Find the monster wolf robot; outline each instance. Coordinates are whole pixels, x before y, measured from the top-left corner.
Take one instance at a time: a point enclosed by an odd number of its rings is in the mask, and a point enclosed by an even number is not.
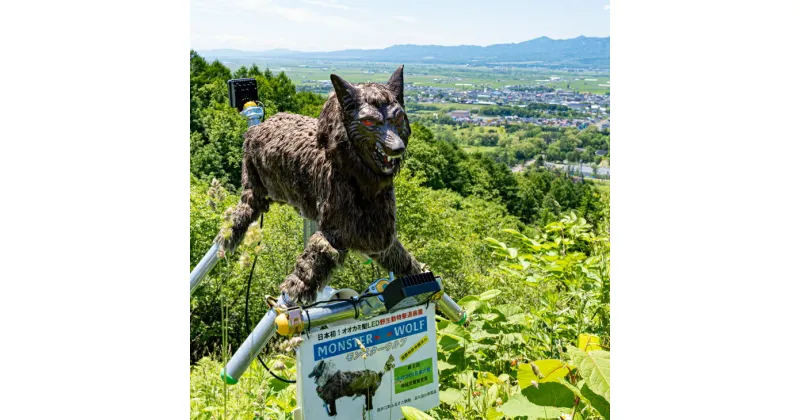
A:
[[[293,272],[286,277],[281,287],[293,303],[308,304],[314,301],[317,291],[324,287],[333,269],[343,262],[347,251],[354,250],[368,255],[389,271],[401,276],[421,273],[423,267],[404,248],[396,236],[396,210],[393,179],[400,168],[411,132],[403,101],[403,66],[399,66],[385,85],[375,83],[351,84],[336,75],[330,75],[334,90],[329,96],[318,119],[292,114],[278,113],[259,125],[249,128],[245,135],[242,171],[242,192],[240,201],[230,216],[231,227],[221,231],[216,240],[230,253],[239,243],[250,225],[274,202],[284,202],[293,206],[305,217],[318,223],[319,230],[310,237],[304,251],[298,258]]]
[[[360,396],[365,396],[365,409],[369,411],[373,410],[373,400],[376,393],[381,384],[383,376],[394,368],[394,357],[390,354],[382,371],[361,370],[357,371],[345,371],[337,370],[332,362],[323,360],[319,362],[307,377],[313,378],[317,387],[317,394],[323,402],[325,408],[329,416],[337,416],[336,400],[348,396],[356,398]]]

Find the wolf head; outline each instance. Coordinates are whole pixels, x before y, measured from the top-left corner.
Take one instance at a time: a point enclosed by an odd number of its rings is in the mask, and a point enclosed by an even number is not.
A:
[[[396,174],[403,158],[411,131],[404,108],[403,93],[403,65],[392,74],[387,84],[368,83],[364,84],[351,84],[335,74],[330,75],[335,92],[335,97],[341,111],[341,119],[349,141],[362,165],[366,166],[372,173],[382,178],[391,178]]]
[[[307,378],[313,378],[315,383],[321,386],[325,384],[331,375],[331,371],[333,368],[332,362],[326,362],[325,360],[321,360],[314,368]]]

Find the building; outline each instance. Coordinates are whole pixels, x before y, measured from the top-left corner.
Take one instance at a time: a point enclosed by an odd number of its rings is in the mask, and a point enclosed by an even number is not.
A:
[[[470,118],[470,111],[468,110],[457,110],[449,113],[450,116],[455,119],[462,118]]]

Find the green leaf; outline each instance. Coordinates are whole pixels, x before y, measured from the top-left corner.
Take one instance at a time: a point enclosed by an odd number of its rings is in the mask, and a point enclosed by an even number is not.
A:
[[[474,383],[473,371],[472,370],[468,370],[456,375],[456,377],[457,381],[463,385],[468,387],[471,383]]]
[[[463,326],[452,323],[450,323],[447,325],[438,331],[438,332],[453,336],[454,337],[464,339],[468,339],[470,335],[468,330],[466,330]]]
[[[482,301],[488,301],[498,296],[502,293],[500,290],[495,289],[491,289],[482,293],[478,298]]]
[[[598,344],[600,344],[600,337],[594,335],[586,334],[580,334],[578,338],[578,348],[581,350],[586,352],[596,350],[602,350],[602,347]]]
[[[455,349],[460,348],[464,344],[462,340],[457,337],[454,337],[448,334],[440,334],[439,343],[443,350],[447,351],[451,351]]]
[[[528,387],[533,386],[533,382],[538,383],[540,382],[540,378],[534,373],[530,364],[524,363],[520,363],[517,367],[517,377],[520,388],[524,389]]]
[[[401,410],[403,414],[405,419],[410,420],[435,420],[434,418],[422,411],[416,408],[409,406],[401,406]]]
[[[601,396],[595,393],[584,383],[581,389],[581,394],[584,400],[587,400],[594,409],[606,420],[610,420],[610,404],[608,400]]]
[[[610,401],[610,353],[603,350],[597,350],[588,352],[588,353],[568,345],[568,353],[572,359],[572,363],[577,367],[579,372],[586,382],[586,385],[595,393]]]
[[[543,376],[538,382],[542,383],[549,382],[553,382],[565,377],[569,373],[569,369],[563,361],[555,359],[548,359],[546,360],[534,361],[534,364],[539,368],[540,372]]]
[[[454,404],[462,398],[462,395],[460,391],[452,388],[448,388],[439,392],[440,401],[450,405]]]
[[[505,315],[509,317],[518,314],[523,313],[523,308],[517,305],[507,304],[501,304],[495,306],[496,309]]]
[[[562,378],[557,381],[572,391],[574,396],[583,399],[583,396],[581,392],[577,387],[573,385],[563,378]],[[580,381],[577,386],[582,386],[584,382],[585,381]]]
[[[491,407],[487,410],[486,414],[486,418],[489,420],[498,420],[502,418],[503,418],[503,414],[493,407]]]
[[[574,399],[573,392],[568,388],[559,383],[553,382],[541,384],[538,389],[535,387],[530,387],[523,389],[521,393],[513,396],[504,404],[497,408],[508,417],[516,417],[520,416],[535,419],[543,418],[548,419],[557,418],[563,413],[569,413],[574,405]]]
[[[464,310],[471,314],[478,313],[482,309],[486,307],[486,303],[480,300],[479,296],[469,295],[461,299],[458,303]]]
[[[443,360],[438,360],[437,363],[438,370],[441,371],[452,369],[456,367],[456,366],[447,362]]]
[[[478,379],[477,380],[481,385],[488,386],[492,384],[500,384],[503,382],[493,374],[489,372],[478,372],[477,375]]]

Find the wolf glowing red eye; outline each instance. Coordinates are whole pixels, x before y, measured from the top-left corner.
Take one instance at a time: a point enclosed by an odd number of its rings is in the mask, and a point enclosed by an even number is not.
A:
[[[375,124],[375,122],[370,120],[364,119],[362,119],[361,122],[364,125],[368,127],[373,127]]]

